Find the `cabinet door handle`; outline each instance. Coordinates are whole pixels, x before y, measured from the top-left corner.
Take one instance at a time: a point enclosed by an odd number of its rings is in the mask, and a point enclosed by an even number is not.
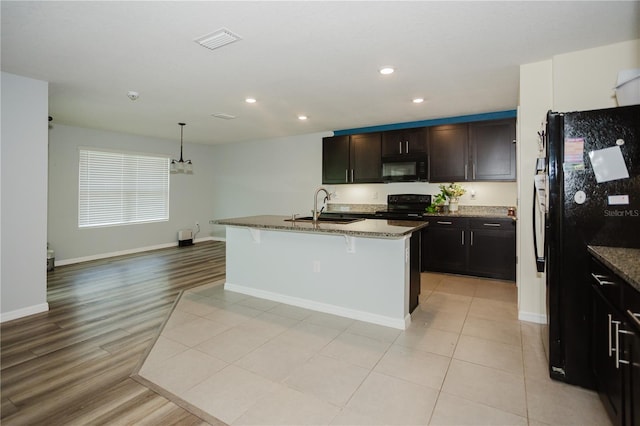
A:
[[[627,312],[627,313],[630,317],[636,324],[636,325],[640,327],[640,313],[635,313],[630,310],[625,311]]]
[[[483,226],[494,227],[499,227],[502,225],[498,223],[484,223]]]
[[[472,165],[472,179],[475,180],[476,178],[476,166],[475,161]]]
[[[467,180],[468,178],[468,166],[469,165],[465,164],[464,169],[464,179]]]
[[[464,247],[465,243],[465,239],[464,235],[465,233],[463,229],[461,232],[461,238],[462,244]]]
[[[345,170],[345,182],[349,183],[347,182],[349,182],[348,171],[350,170],[346,169]]]
[[[435,223],[439,224],[444,225],[450,225],[453,223],[450,221],[438,221]]]
[[[351,181],[353,184],[354,180],[354,169],[351,169]]]
[[[474,231],[470,231],[470,245],[473,246],[474,242]]]
[[[619,369],[619,356],[618,352],[619,348],[619,326],[620,322],[618,321],[612,321],[612,325],[613,323],[615,327],[615,348],[611,350],[615,352],[616,352],[615,361],[615,365],[616,369]]]
[[[611,357],[613,349],[612,348],[612,335],[611,331],[612,323],[612,315],[608,313],[608,356]]]
[[[626,330],[622,330],[619,328],[621,323],[620,321],[611,321],[615,326],[615,349],[612,349],[616,352],[615,361],[615,365],[616,369],[620,369],[620,364],[629,364],[629,361],[620,358],[620,340],[619,338],[620,334],[634,334],[631,332]]]
[[[629,365],[631,361],[620,358],[620,353],[619,346],[618,346],[616,352],[616,368],[620,368],[619,367],[620,364]],[[621,334],[632,335],[634,335],[634,333],[630,331],[622,329],[617,329],[618,336]],[[619,338],[617,337],[616,339],[617,345],[619,345]],[[617,326],[615,327],[619,327],[619,321]]]
[[[403,142],[399,141],[399,154],[402,154],[402,143]]]
[[[408,154],[409,152],[409,141],[405,141],[405,153]]]
[[[614,285],[617,283],[610,281],[609,281],[605,278],[609,278],[605,275],[601,275],[593,273],[592,272],[592,276],[600,286]]]

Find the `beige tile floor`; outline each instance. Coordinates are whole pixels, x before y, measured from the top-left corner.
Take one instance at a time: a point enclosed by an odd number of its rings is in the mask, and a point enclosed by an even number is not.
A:
[[[548,379],[540,325],[517,321],[516,290],[514,283],[441,274],[424,273],[422,277],[422,293],[410,327],[402,331],[225,291],[219,282],[184,292],[138,374],[184,405],[233,425],[392,425],[609,425],[603,406],[594,392]]]

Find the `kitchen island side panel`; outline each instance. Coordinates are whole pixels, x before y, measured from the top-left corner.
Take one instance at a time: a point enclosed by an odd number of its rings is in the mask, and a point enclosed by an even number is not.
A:
[[[408,238],[390,239],[362,238],[339,235],[272,231],[243,227],[228,226],[226,246],[227,258],[226,289],[304,307],[398,328],[405,328],[410,319],[408,310],[409,284]]]

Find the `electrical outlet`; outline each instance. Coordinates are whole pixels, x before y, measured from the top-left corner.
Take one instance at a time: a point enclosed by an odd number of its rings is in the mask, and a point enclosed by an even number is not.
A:
[[[318,260],[314,260],[313,263],[313,272],[315,273],[319,273],[320,271],[320,261]]]

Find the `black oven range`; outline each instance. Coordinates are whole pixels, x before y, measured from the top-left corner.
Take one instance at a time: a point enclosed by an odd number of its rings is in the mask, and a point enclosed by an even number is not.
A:
[[[425,194],[389,194],[387,197],[387,210],[380,210],[375,212],[375,217],[383,219],[404,220],[422,220],[426,212],[426,208],[430,206],[431,202],[431,195]]]

